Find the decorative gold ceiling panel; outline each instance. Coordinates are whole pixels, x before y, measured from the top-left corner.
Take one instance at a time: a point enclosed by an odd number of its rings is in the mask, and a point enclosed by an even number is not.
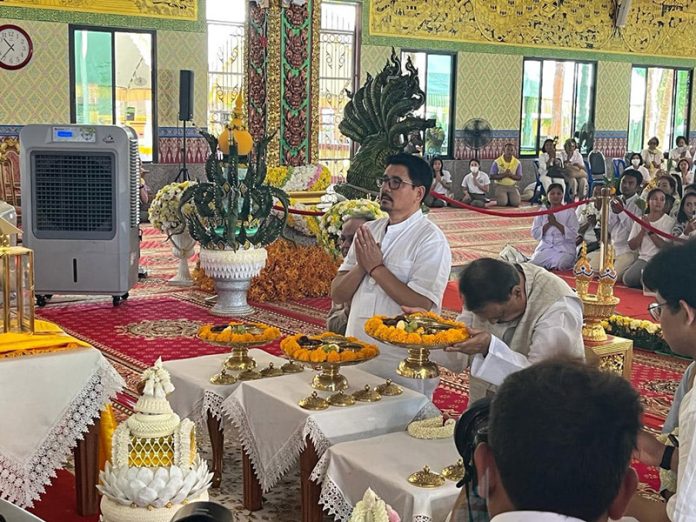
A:
[[[616,28],[616,0],[370,0],[369,28],[370,36],[400,37],[407,35],[411,38],[459,42],[490,43],[530,47],[557,48],[679,57],[696,58],[696,0],[633,0],[625,28]]]
[[[62,0],[1,0],[0,5],[10,7],[16,7],[73,11],[118,15],[150,17],[179,20],[196,21],[198,16],[198,0]]]

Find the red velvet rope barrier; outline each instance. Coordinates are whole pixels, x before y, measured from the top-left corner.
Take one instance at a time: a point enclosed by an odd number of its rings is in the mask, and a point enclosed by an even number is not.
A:
[[[449,205],[470,210],[484,214],[500,217],[511,217],[515,218],[520,217],[533,217],[553,214],[564,210],[578,207],[592,201],[587,199],[572,203],[566,204],[556,208],[539,211],[511,212],[503,212],[490,210],[472,206],[453,199],[443,195],[432,192],[432,196],[447,202]]]
[[[680,242],[685,242],[688,240],[677,237],[658,229],[654,227],[648,222],[640,218],[634,214],[629,211],[624,207],[622,210],[630,219],[637,223],[643,228],[663,238],[671,241]]]

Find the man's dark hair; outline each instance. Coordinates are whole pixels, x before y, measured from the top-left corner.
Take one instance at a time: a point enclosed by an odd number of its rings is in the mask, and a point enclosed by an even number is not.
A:
[[[679,308],[679,301],[683,300],[692,307],[696,309],[696,240],[691,240],[681,245],[669,246],[659,251],[648,263],[644,269],[642,275],[643,284],[648,290],[659,293],[665,300],[672,311],[676,312]],[[678,278],[674,275],[679,272]]]
[[[507,377],[493,399],[488,429],[488,438],[503,487],[516,510],[550,512],[593,522],[607,511],[618,493],[628,468],[632,452],[635,448],[642,410],[638,395],[627,381],[613,374],[589,367],[582,362],[558,359],[544,361]]]
[[[423,186],[425,189],[423,200],[428,194],[432,185],[434,175],[431,166],[421,157],[406,153],[398,153],[387,158],[386,165],[400,165],[407,168],[410,180],[416,186]]]
[[[683,190],[684,194],[691,193],[696,193],[696,183],[691,183],[693,184],[686,185]]]
[[[476,312],[489,303],[505,303],[510,299],[512,290],[521,280],[519,271],[514,265],[501,260],[490,258],[480,258],[469,263],[462,271],[459,278],[459,291],[465,297],[467,309],[472,312]]]
[[[643,176],[637,169],[629,168],[628,168],[623,171],[622,178],[626,176],[633,177],[636,181],[638,186],[640,186],[643,182]]]

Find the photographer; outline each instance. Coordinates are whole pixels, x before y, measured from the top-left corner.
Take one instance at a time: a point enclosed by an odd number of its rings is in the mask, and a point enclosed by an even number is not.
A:
[[[472,438],[472,430],[455,430],[455,436],[469,437],[469,441],[455,440],[465,462],[469,481],[480,498],[485,499],[492,522],[581,522],[603,522],[612,519],[620,519],[637,486],[637,476],[629,465],[640,425],[641,408],[638,395],[626,381],[615,375],[569,360],[548,360],[508,376],[492,400],[487,428],[479,428]],[[450,517],[451,522],[462,522],[482,519],[471,517],[464,490]],[[470,459],[473,437],[473,467]]]

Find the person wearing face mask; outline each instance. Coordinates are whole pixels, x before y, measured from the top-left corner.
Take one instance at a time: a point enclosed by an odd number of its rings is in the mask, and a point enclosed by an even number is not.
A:
[[[692,160],[692,156],[690,152],[688,146],[688,142],[685,136],[680,136],[675,139],[676,147],[670,151],[669,155],[670,165],[670,172],[676,172],[677,167],[679,160],[683,159]]]
[[[642,288],[642,271],[650,260],[662,249],[669,244],[669,241],[648,230],[638,223],[634,223],[627,243],[631,249],[638,253],[638,257],[632,265],[628,267],[623,275],[623,282],[626,286],[634,288]],[[644,219],[653,227],[664,232],[671,234],[675,221],[672,217],[665,213],[666,194],[657,187],[648,194],[648,209]]]
[[[490,186],[490,179],[488,175],[480,170],[480,162],[476,159],[470,160],[470,173],[465,176],[462,181],[463,195],[462,201],[477,207],[482,207],[490,206],[487,196]]]
[[[545,269],[529,263],[513,264],[498,259],[480,258],[468,264],[462,271],[459,278],[459,289],[464,308],[458,320],[470,326],[471,337],[465,342],[446,348],[446,352],[456,352],[470,356],[471,370],[469,403],[492,394],[507,376],[542,360],[558,355],[563,355],[584,359],[584,346],[582,338],[582,304],[576,293],[562,279]]]
[[[659,149],[659,141],[657,137],[652,137],[648,142],[648,147],[642,151],[642,157],[644,164],[650,172],[651,177],[656,175],[656,172],[662,170],[662,167],[664,159],[662,150]]]
[[[676,222],[672,230],[672,235],[684,239],[696,236],[696,193],[686,193],[681,202],[676,218]]]
[[[632,153],[630,157],[630,166],[626,169],[636,170],[640,172],[643,179],[643,184],[648,184],[651,180],[651,175],[648,169],[643,164],[643,159],[640,153]]]

